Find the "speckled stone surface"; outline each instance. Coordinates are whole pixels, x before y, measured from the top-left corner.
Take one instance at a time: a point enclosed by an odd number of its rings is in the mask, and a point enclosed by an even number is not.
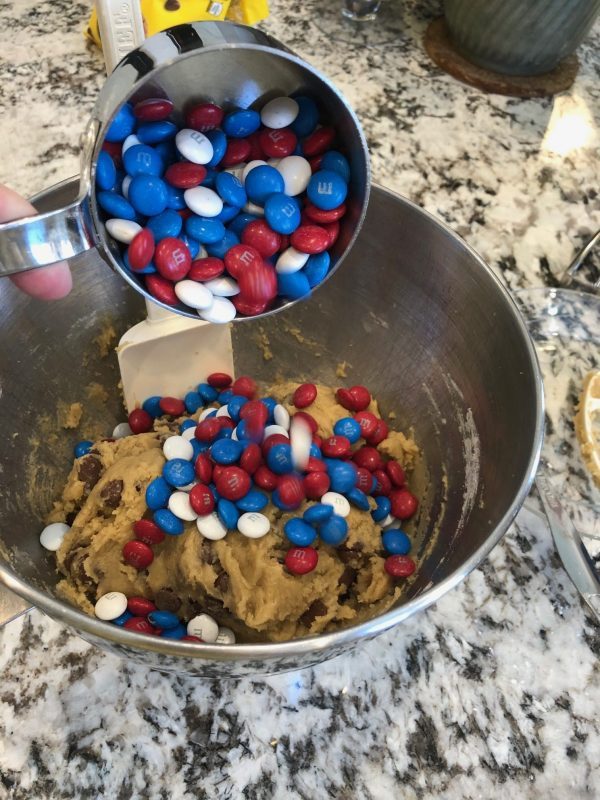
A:
[[[36,611],[0,630],[0,798],[213,798],[385,799],[393,797],[468,800],[479,798],[600,798],[600,627],[586,613],[557,558],[546,527],[534,511],[525,509],[506,537],[479,569],[433,608],[350,655],[306,671],[236,683],[191,680],[154,673],[103,654]],[[486,95],[454,81],[430,63],[419,42],[429,20],[441,12],[438,2],[388,2],[379,24],[365,35],[339,23],[336,3],[275,1],[267,29],[328,74],[355,106],[370,140],[375,180],[402,193],[445,220],[482,254],[511,288],[551,285],[585,239],[600,226],[599,177],[600,29],[580,49],[582,68],[573,89],[556,99],[524,101]],[[0,180],[30,194],[78,171],[78,139],[103,77],[102,57],[81,38],[89,4],[69,0],[0,2]]]

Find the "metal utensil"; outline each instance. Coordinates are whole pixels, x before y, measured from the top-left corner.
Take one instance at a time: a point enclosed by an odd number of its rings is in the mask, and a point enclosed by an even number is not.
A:
[[[115,389],[118,374],[114,361],[100,353],[95,339],[102,320],[109,320],[118,333],[143,313],[143,302],[119,277],[101,269],[97,253],[84,254],[73,270],[75,286],[71,295],[52,306],[26,298],[6,282],[0,294],[0,337],[7,342],[19,340],[19,348],[0,349],[0,418],[10,420],[11,435],[0,437],[0,464],[5,465],[0,490],[0,581],[92,643],[152,668],[222,678],[300,668],[330,658],[394,626],[438,600],[475,568],[504,534],[529,491],[537,465],[543,429],[542,385],[534,349],[522,318],[504,287],[472,249],[445,225],[405,199],[378,188],[373,193],[363,231],[344,266],[321,292],[302,304],[262,321],[259,343],[247,325],[233,325],[234,364],[267,385],[276,380],[315,380],[337,387],[337,365],[345,360],[349,383],[365,383],[380,401],[383,414],[396,413],[393,427],[413,432],[425,456],[413,480],[421,501],[420,515],[410,529],[419,569],[395,608],[353,628],[280,644],[259,643],[230,646],[194,645],[135,634],[85,615],[57,596],[54,559],[38,545],[44,515],[62,488],[72,460],[73,443],[88,434],[87,424],[100,431],[111,431],[123,410]],[[88,398],[80,431],[62,431],[55,410],[86,398],[91,381],[105,387],[107,399]],[[37,200],[40,210],[67,203],[77,194],[76,180]]]
[[[600,240],[600,229],[595,234],[584,247],[576,256],[570,265],[566,269],[561,276],[559,280],[562,285],[567,286],[572,284],[576,274],[584,263],[588,255]],[[600,277],[592,284],[593,291],[600,289]]]
[[[117,244],[107,234],[97,206],[94,188],[96,163],[107,129],[118,110],[125,101],[135,102],[152,96],[169,97],[179,110],[195,99],[209,99],[227,108],[259,106],[276,96],[301,92],[314,98],[338,132],[339,144],[349,159],[351,171],[346,214],[341,222],[339,238],[330,251],[332,264],[327,280],[337,270],[354,242],[363,222],[368,200],[370,180],[367,144],[356,116],[340,93],[327,79],[272,37],[257,30],[230,22],[201,22],[178,26],[151,37],[125,56],[106,80],[82,139],[82,164],[79,193],[69,205],[47,213],[0,225],[0,277],[71,258],[94,247],[102,258],[134,288],[148,299],[157,302],[146,290],[142,278],[126,268]],[[199,316],[183,305],[162,307],[196,320]],[[127,49],[137,27],[128,23],[122,28]],[[267,316],[298,301],[280,301],[279,305],[258,316]],[[130,3],[114,4],[128,20]]]
[[[189,319],[160,307],[153,301],[146,299],[147,317],[122,335],[117,350],[123,394],[127,410],[131,411],[148,397],[155,395],[171,395],[182,396],[198,383],[199,377],[217,371],[231,373],[233,369],[233,358],[230,327],[226,325],[213,325],[197,319]],[[120,60],[132,50],[142,45],[145,39],[142,17],[138,1],[123,5],[122,0],[97,0],[96,7],[107,73],[111,74]]]
[[[581,538],[571,519],[563,507],[543,468],[540,469],[536,477],[536,484],[555,544],[557,550],[565,570],[583,599],[600,622],[600,578]]]

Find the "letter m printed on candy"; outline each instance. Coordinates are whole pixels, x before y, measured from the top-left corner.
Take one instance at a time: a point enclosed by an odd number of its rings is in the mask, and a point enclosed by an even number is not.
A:
[[[318,183],[318,193],[321,194],[331,195],[333,192],[333,186],[332,182],[320,181]]]

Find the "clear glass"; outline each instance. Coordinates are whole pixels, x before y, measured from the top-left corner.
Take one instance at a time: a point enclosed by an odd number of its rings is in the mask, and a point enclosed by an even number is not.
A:
[[[343,0],[342,13],[343,16],[355,22],[367,22],[375,20],[382,4],[382,0]]]

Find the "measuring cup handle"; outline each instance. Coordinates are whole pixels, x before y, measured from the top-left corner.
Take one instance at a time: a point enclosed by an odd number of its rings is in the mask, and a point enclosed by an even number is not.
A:
[[[85,193],[74,201],[63,207],[20,219],[0,225],[0,277],[18,273],[45,266],[73,257],[95,246],[88,195]]]

